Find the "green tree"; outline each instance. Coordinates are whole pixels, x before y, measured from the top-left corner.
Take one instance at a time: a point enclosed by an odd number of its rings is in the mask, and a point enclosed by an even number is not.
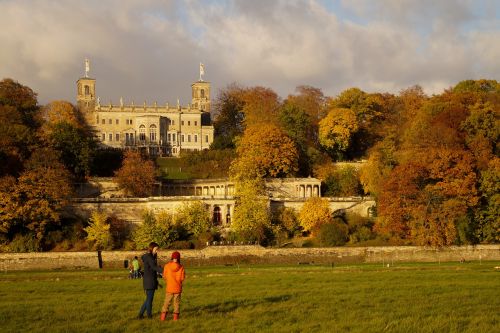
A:
[[[211,146],[212,149],[235,149],[235,138],[243,133],[244,127],[243,123],[244,119],[243,107],[245,102],[242,97],[243,89],[236,84],[232,84],[221,90],[213,106],[215,138]]]
[[[115,173],[115,178],[120,187],[129,195],[143,197],[151,195],[155,181],[156,172],[155,167],[153,162],[142,157],[139,152],[131,151],[127,151],[124,156],[122,167]]]
[[[87,234],[86,240],[91,243],[94,249],[99,250],[104,250],[112,248],[112,236],[110,230],[110,225],[108,221],[108,216],[103,212],[97,211],[93,211],[89,220],[89,225],[84,229]]]
[[[52,125],[49,137],[50,144],[53,148],[61,153],[61,160],[69,171],[70,170],[76,178],[82,180],[90,175],[94,153],[97,148],[97,143],[85,130],[67,122],[59,122]]]
[[[210,215],[208,210],[204,203],[200,201],[194,201],[192,202],[184,202],[176,211],[175,215],[175,219],[176,223],[184,227],[188,233],[192,235],[196,238],[210,229]]]
[[[156,216],[153,211],[144,211],[143,216],[143,222],[134,230],[132,237],[137,249],[144,249],[153,241],[157,243],[161,248],[165,248],[171,245],[175,241],[179,239],[179,228],[174,221],[172,215],[167,212],[161,212]]]
[[[264,242],[271,227],[271,217],[267,199],[263,194],[263,181],[257,178],[253,179],[241,180],[236,183],[236,199],[233,219],[231,227],[239,236],[242,240]]]

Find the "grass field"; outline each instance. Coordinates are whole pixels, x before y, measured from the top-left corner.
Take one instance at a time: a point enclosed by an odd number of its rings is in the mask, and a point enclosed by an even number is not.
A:
[[[158,166],[164,173],[164,179],[187,179],[192,178],[187,172],[183,171],[179,158],[167,157],[162,158],[157,158],[156,162]]]
[[[0,274],[0,332],[271,332],[500,332],[500,271],[494,269],[500,262],[483,262],[479,263],[403,264],[388,268],[381,265],[321,266],[279,266],[186,267],[187,273],[183,296],[180,322],[159,322],[158,317],[164,294],[163,288],[156,292],[154,304],[154,319],[134,319],[144,298],[141,280],[127,280],[125,270],[96,271],[9,272]]]

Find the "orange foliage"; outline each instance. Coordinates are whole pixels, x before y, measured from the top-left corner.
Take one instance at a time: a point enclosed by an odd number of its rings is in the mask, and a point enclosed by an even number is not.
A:
[[[139,152],[131,151],[127,151],[124,156],[122,167],[115,173],[116,180],[121,188],[129,195],[143,197],[151,195],[154,183],[155,183],[155,173],[156,175],[155,167],[153,162],[142,158]]]

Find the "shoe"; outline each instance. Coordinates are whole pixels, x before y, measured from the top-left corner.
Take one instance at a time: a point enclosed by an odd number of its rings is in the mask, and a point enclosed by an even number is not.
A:
[[[160,319],[161,321],[165,321],[167,313],[168,312],[161,312]]]
[[[173,316],[173,320],[176,321],[179,319],[179,313],[174,313]]]
[[[144,319],[144,316],[140,314],[140,315],[137,316],[137,319],[140,320]]]

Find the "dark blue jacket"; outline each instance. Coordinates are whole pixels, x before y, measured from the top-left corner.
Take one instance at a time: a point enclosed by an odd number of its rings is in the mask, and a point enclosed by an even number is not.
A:
[[[163,270],[161,266],[158,266],[156,258],[154,257],[152,253],[145,253],[141,258],[143,262],[144,275],[143,276],[143,286],[145,290],[150,289],[157,289],[158,287],[157,272],[161,274]]]

